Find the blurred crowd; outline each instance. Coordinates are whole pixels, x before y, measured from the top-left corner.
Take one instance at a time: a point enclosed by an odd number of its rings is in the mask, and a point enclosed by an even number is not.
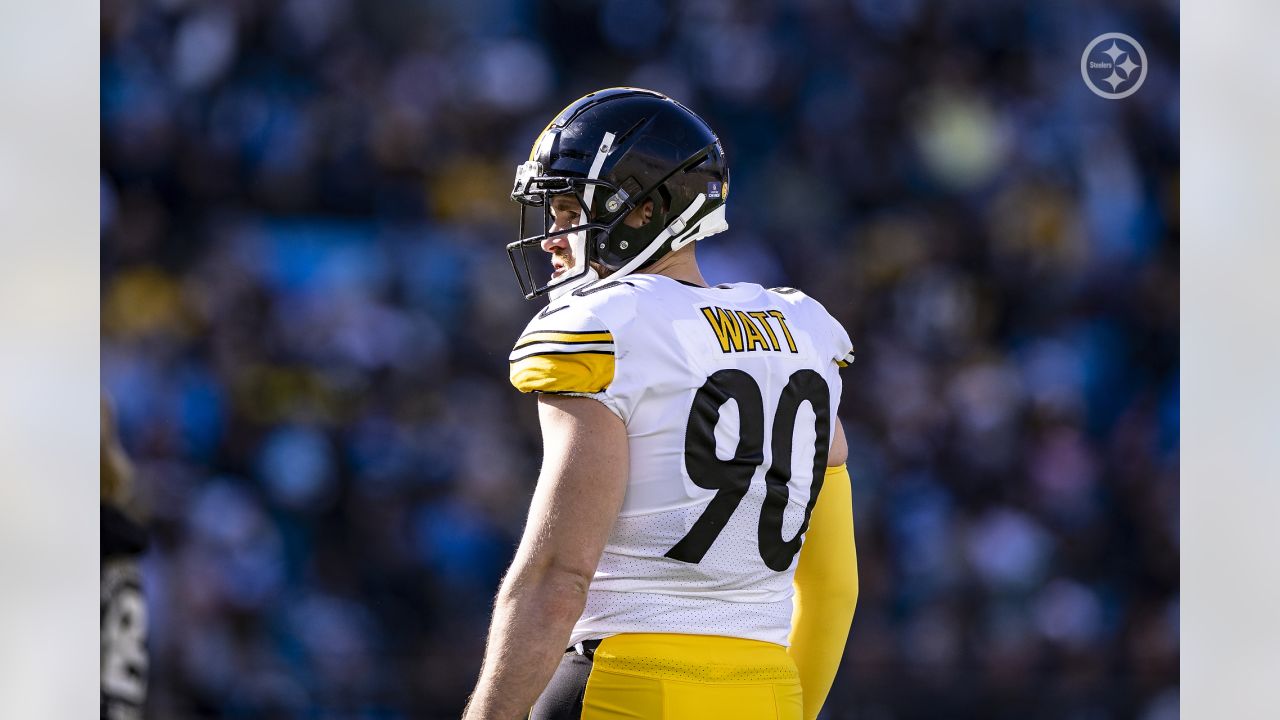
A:
[[[734,176],[729,231],[698,245],[708,280],[797,286],[824,303],[848,328],[859,358],[847,371],[841,416],[849,438],[862,592],[842,670],[824,718],[1177,718],[1178,695],[1178,3],[844,0],[467,0],[103,0],[101,40],[102,383],[114,404],[153,542],[143,564],[151,627],[150,718],[456,718],[477,674],[491,599],[521,529],[540,459],[535,402],[507,385],[507,351],[539,304],[522,300],[502,247],[515,237],[518,209],[508,198],[513,170],[545,123],[570,100],[599,87],[634,84],[667,92],[707,118],[722,137]],[[1119,102],[1096,98],[1080,80],[1079,53],[1096,34],[1123,30],[1143,43],[1151,67],[1141,91]]]

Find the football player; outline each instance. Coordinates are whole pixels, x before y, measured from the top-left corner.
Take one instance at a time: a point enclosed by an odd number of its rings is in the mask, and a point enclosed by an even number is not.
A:
[[[507,249],[524,296],[551,298],[519,337],[510,356],[510,380],[520,391],[538,394],[545,457],[519,549],[498,593],[482,671],[465,716],[469,718],[814,718],[826,699],[847,638],[858,589],[846,444],[837,414],[842,384],[837,370],[853,360],[850,338],[820,304],[797,290],[742,283],[707,286],[696,261],[694,242],[725,230],[729,175],[721,143],[707,124],[685,106],[655,91],[619,87],[586,95],[562,111],[536,139],[529,160],[518,168],[512,197],[521,204],[521,237]],[[535,270],[540,252],[550,257],[550,280],[539,284]],[[530,217],[539,227],[525,236]]]
[[[136,720],[142,718],[145,704],[149,660],[146,650],[147,627],[146,604],[142,590],[139,560],[148,545],[131,486],[132,468],[119,440],[107,397],[101,398],[100,479],[101,524],[101,592],[100,715],[103,720]]]

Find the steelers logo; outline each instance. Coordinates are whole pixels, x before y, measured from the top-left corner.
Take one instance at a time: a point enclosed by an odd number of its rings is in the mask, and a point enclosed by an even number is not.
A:
[[[1105,33],[1093,39],[1081,55],[1081,73],[1085,83],[1096,95],[1108,99],[1119,99],[1127,97],[1137,91],[1145,80],[1148,72],[1147,59],[1144,49],[1134,38],[1122,33]]]

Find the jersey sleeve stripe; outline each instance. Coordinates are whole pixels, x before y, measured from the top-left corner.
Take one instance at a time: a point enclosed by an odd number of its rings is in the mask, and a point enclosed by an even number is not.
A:
[[[607,331],[577,331],[555,330],[539,330],[526,333],[517,340],[516,347],[533,342],[612,342],[613,338],[611,333]]]
[[[855,361],[854,353],[851,351],[844,356],[836,360],[837,365],[842,368],[846,367]]]
[[[541,345],[573,346],[590,345],[606,345],[612,348],[613,344],[611,338],[591,339],[557,340],[533,338],[533,339],[520,341],[514,346],[513,350],[519,350],[527,347]]]
[[[605,344],[599,344],[576,347],[565,347],[558,344],[544,343],[514,351],[509,355],[509,362],[517,362],[525,358],[540,355],[589,354],[600,354],[615,355],[613,345]]]
[[[615,359],[612,351],[579,351],[575,352],[554,352],[536,353],[512,360],[510,366],[510,378],[512,385],[522,392],[575,393],[593,393],[603,391],[614,379]]]

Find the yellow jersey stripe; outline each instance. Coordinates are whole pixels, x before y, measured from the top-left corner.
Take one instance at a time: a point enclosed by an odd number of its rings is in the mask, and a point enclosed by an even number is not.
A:
[[[510,380],[513,386],[522,392],[560,392],[594,393],[605,389],[614,380],[615,358],[612,352],[604,351],[582,352],[549,352],[532,354],[510,361]]]

